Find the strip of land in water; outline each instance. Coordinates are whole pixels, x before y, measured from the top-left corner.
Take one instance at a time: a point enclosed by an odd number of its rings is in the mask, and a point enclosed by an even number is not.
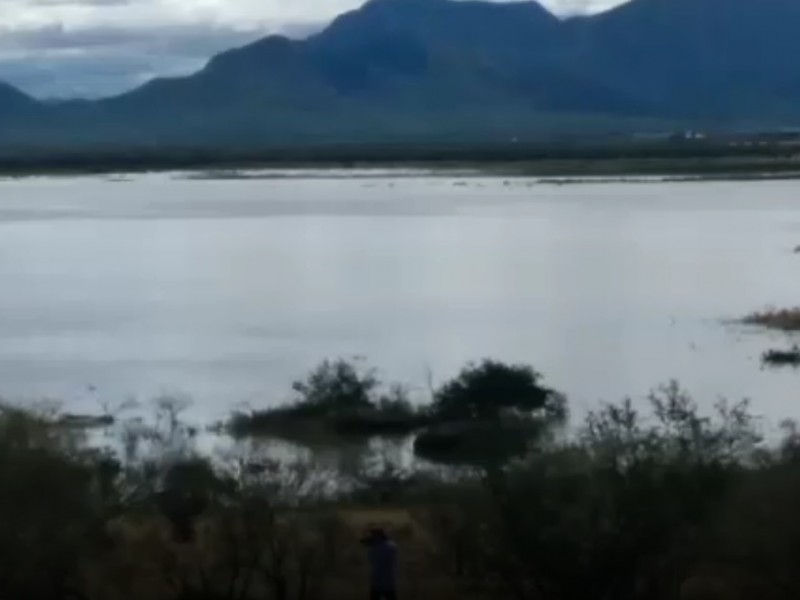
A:
[[[735,147],[729,144],[672,142],[646,143],[625,142],[605,144],[489,144],[479,145],[415,144],[351,145],[345,144],[313,146],[246,148],[106,148],[59,152],[47,150],[25,151],[0,151],[0,175],[9,176],[102,174],[171,171],[196,171],[209,178],[243,178],[247,171],[277,169],[386,169],[427,170],[435,174],[518,176],[549,178],[555,183],[575,183],[587,178],[618,181],[630,177],[658,176],[674,180],[747,180],[800,178],[800,147],[776,143]]]

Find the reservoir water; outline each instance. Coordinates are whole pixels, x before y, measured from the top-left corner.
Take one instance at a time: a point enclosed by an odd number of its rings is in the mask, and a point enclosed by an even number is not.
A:
[[[675,378],[709,408],[719,397],[752,399],[754,411],[774,421],[800,415],[800,372],[761,369],[760,354],[769,347],[790,345],[793,339],[730,322],[755,309],[800,305],[800,256],[792,252],[800,242],[800,182],[659,182],[554,184],[537,180],[390,172],[285,173],[272,177],[214,179],[168,174],[115,177],[32,178],[0,181],[0,396],[20,403],[57,398],[73,411],[96,412],[99,404],[180,392],[193,399],[193,412],[207,420],[220,418],[237,405],[271,405],[288,399],[291,382],[326,357],[365,356],[387,379],[408,384],[423,398],[429,386],[452,376],[466,361],[487,357],[530,363],[544,375],[546,383],[566,393],[577,415],[605,400],[642,399],[652,387]]]

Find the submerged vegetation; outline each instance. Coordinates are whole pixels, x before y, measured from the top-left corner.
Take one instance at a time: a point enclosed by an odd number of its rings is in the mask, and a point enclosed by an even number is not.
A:
[[[359,362],[340,359],[335,361],[324,361],[304,379],[293,383],[295,399],[285,406],[235,413],[228,424],[229,431],[237,437],[256,435],[299,436],[306,434],[374,435],[408,434],[428,423],[428,416],[424,409],[415,408],[409,400],[407,391],[401,385],[393,385],[385,389],[375,370],[363,367]]]
[[[298,439],[319,436],[377,436],[417,434],[414,446],[418,455],[447,462],[470,462],[490,457],[501,459],[524,453],[530,444],[554,426],[565,422],[566,406],[562,395],[540,385],[540,375],[527,365],[510,365],[490,360],[465,366],[457,376],[431,392],[433,401],[420,405],[413,405],[406,389],[397,383],[386,387],[379,379],[375,369],[364,367],[359,361],[324,361],[305,378],[294,383],[295,400],[284,406],[234,414],[227,427],[235,437],[268,436]]]
[[[770,309],[752,313],[743,318],[741,323],[782,331],[788,334],[793,334],[800,331],[800,307],[780,309]],[[800,347],[795,342],[790,349],[769,349],[762,354],[762,364],[771,367],[800,367]],[[800,245],[794,249],[794,253],[800,253]]]
[[[762,355],[762,362],[770,366],[785,366],[800,367],[800,346],[794,345],[790,350],[779,350],[775,349],[769,350]]]
[[[781,440],[769,444],[761,438],[761,425],[745,404],[722,404],[706,415],[676,383],[656,389],[649,399],[650,410],[637,411],[629,400],[601,407],[570,433],[543,437],[514,460],[487,462],[470,470],[414,471],[386,461],[350,473],[323,471],[309,463],[275,463],[246,446],[213,459],[196,451],[190,428],[180,422],[180,405],[163,400],[154,419],[125,430],[119,452],[88,446],[77,429],[58,427],[54,416],[0,408],[0,598],[55,600],[348,600],[366,594],[365,559],[357,541],[363,527],[376,524],[386,527],[400,546],[399,593],[422,600],[474,599],[575,600],[591,597],[613,600],[723,598],[793,599],[800,595],[800,577],[795,566],[800,558],[800,433],[796,425],[785,423]],[[534,371],[490,362],[466,368],[460,376],[439,389],[430,408],[455,402],[490,420],[515,411],[562,416],[566,406],[552,412],[528,384]],[[362,409],[371,396],[347,387],[347,405]],[[348,369],[330,362],[323,372],[341,375],[352,383]],[[479,389],[495,398],[476,399],[470,391]],[[316,398],[313,391],[301,386],[300,397]]]
[[[566,415],[566,405],[561,395],[540,385],[540,375],[527,365],[510,365],[485,359],[482,363],[468,365],[453,379],[436,390],[429,411],[433,422],[416,438],[414,447],[417,454],[435,460],[477,462],[488,460],[502,460],[525,453],[531,443],[541,440],[550,429],[564,422]]]
[[[744,324],[756,325],[786,331],[800,331],[800,307],[795,307],[786,309],[775,309],[752,313],[743,319]]]

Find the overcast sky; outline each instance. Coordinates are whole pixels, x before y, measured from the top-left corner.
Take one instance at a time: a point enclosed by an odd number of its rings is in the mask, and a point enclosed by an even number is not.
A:
[[[210,56],[221,50],[243,44],[269,33],[282,33],[296,37],[306,35],[340,13],[358,6],[364,0],[0,0],[0,78],[40,97],[90,97],[119,93],[156,76],[189,73],[201,67]],[[543,0],[543,4],[559,15],[593,12],[618,4],[622,0]]]

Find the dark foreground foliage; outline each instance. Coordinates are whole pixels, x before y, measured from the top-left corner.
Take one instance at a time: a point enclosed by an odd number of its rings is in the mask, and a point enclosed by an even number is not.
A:
[[[572,434],[544,438],[522,458],[463,471],[410,471],[391,464],[354,474],[322,472],[307,464],[276,463],[243,451],[210,460],[192,450],[191,429],[181,425],[176,405],[163,400],[153,424],[123,431],[121,452],[91,450],[74,429],[60,427],[54,417],[3,408],[0,418],[0,598],[56,600],[340,600],[365,596],[365,559],[357,541],[363,527],[373,523],[387,527],[400,546],[399,584],[402,597],[437,599],[583,600],[740,599],[789,600],[800,597],[800,512],[800,432],[788,422],[780,442],[765,444],[746,405],[721,404],[707,417],[675,383],[654,391],[647,410],[640,414],[629,401],[599,408]]]

